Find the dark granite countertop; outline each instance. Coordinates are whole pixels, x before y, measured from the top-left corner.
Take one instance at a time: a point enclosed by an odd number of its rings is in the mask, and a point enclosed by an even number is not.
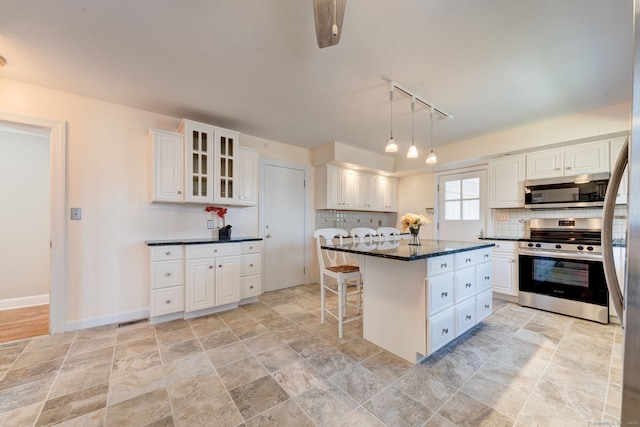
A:
[[[228,240],[222,240],[215,238],[203,238],[181,239],[152,240],[144,242],[149,246],[156,246],[179,245],[191,245],[204,244],[233,243],[251,241],[260,241],[264,239],[257,237],[245,236],[247,237],[233,237]]]
[[[494,236],[487,236],[483,237],[479,237],[479,240],[491,240],[510,241],[517,241],[524,240],[521,238],[514,237]]]
[[[420,246],[409,245],[407,240],[403,240],[396,242],[385,242],[369,244],[363,243],[356,244],[348,243],[320,246],[324,249],[385,258],[406,261],[418,260],[448,254],[495,246],[491,243],[486,243],[439,240],[434,240],[422,239]]]

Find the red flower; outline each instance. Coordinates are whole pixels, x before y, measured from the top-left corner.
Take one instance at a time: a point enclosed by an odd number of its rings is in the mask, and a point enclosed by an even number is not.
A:
[[[216,215],[220,218],[224,219],[224,218],[227,213],[227,208],[221,207],[211,206],[207,206],[205,209],[206,212],[215,212]]]

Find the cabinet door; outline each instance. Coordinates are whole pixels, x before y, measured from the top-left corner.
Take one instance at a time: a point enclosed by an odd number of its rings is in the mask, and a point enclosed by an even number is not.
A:
[[[235,256],[229,257],[220,257],[215,259],[215,290],[216,294],[215,299],[215,305],[218,306],[238,302],[240,299],[241,284],[240,277],[240,257]]]
[[[186,261],[186,268],[185,311],[188,312],[200,310],[215,306],[215,288],[214,259],[197,259]]]
[[[525,164],[523,155],[518,155],[489,162],[489,208],[503,208],[524,207],[524,190],[523,183],[525,175]]]
[[[562,149],[553,149],[551,150],[545,150],[532,153],[526,155],[526,179],[534,179],[556,177],[563,176],[563,153]]]
[[[214,151],[213,147],[214,135],[213,126],[185,120],[180,125],[181,132],[184,136],[185,184],[185,195],[184,199],[186,202],[205,203],[212,203],[214,199],[212,186],[213,174],[213,157]]]
[[[564,148],[564,175],[568,176],[604,172],[609,171],[609,151],[608,142],[604,141],[582,144]]]
[[[258,296],[261,294],[261,275],[255,275],[251,276],[241,277],[241,299]]]
[[[517,255],[510,253],[502,253],[494,251],[492,259],[492,288],[494,292],[515,296],[518,296],[517,260]]]
[[[346,169],[342,169],[341,174],[341,183],[340,194],[341,204],[342,208],[355,208],[358,189],[357,184],[357,177],[355,172],[351,170]]]
[[[238,199],[237,203],[242,205],[255,206],[258,202],[258,184],[259,162],[259,153],[257,151],[241,147],[239,149],[239,161],[240,171],[238,192]]]
[[[357,176],[357,186],[358,190],[356,195],[357,199],[356,205],[358,209],[369,210],[373,210],[377,208],[375,201],[375,190],[376,176],[368,173],[359,173]]]
[[[183,191],[184,167],[183,158],[183,135],[178,133],[152,129],[149,134],[151,144],[153,168],[152,193],[151,199],[155,202],[181,202],[184,200]]]
[[[391,212],[397,210],[397,181],[393,178],[382,176],[376,176],[376,209],[382,211]]]
[[[326,165],[326,207],[330,209],[339,209],[342,207],[341,192],[342,179],[341,174],[341,168],[331,165]]]
[[[219,203],[230,203],[234,204],[238,199],[238,192],[237,185],[239,168],[237,164],[239,156],[239,133],[225,129],[219,128],[215,128],[215,167],[214,202]]]
[[[610,142],[610,170],[613,171],[615,167],[616,163],[624,144],[627,138],[621,138],[615,139]],[[616,200],[616,204],[627,204],[628,182],[628,172],[626,169],[621,180],[618,190]]]

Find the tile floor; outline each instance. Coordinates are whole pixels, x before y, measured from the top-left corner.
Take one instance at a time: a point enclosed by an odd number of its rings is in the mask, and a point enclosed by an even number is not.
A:
[[[307,285],[262,295],[258,302],[216,315],[151,325],[145,323],[124,327],[103,327],[0,344],[0,426],[34,426],[61,424],[65,426],[315,426],[581,426],[616,423],[619,412],[621,368],[621,328],[599,324],[530,309],[495,299],[493,316],[422,363],[414,366],[363,340],[361,322],[346,324],[344,340],[337,339],[337,324],[319,325],[319,285]]]

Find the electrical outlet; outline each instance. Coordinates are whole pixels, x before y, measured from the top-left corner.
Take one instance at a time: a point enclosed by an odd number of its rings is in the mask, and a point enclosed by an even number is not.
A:
[[[207,229],[214,229],[215,227],[215,221],[213,219],[209,219],[208,221],[207,219]]]
[[[70,208],[70,219],[73,220],[81,220],[82,215],[82,211],[81,208]]]
[[[496,221],[509,221],[509,214],[498,214],[496,219],[498,220]]]

